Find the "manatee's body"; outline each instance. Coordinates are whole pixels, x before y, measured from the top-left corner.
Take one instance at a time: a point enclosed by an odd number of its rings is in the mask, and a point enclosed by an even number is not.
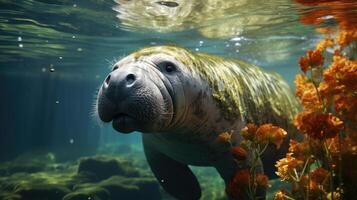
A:
[[[98,96],[98,112],[101,119],[106,122],[113,121],[113,127],[120,132],[126,132],[139,131],[143,132],[143,141],[145,153],[149,164],[154,174],[166,191],[180,199],[196,199],[200,197],[201,191],[198,182],[187,165],[212,166],[216,168],[227,184],[238,169],[251,165],[249,157],[244,165],[238,167],[231,154],[229,145],[217,145],[217,138],[220,133],[227,131],[232,131],[233,143],[238,145],[241,140],[240,129],[247,123],[272,123],[286,129],[289,134],[282,147],[277,151],[272,144],[263,156],[264,173],[273,175],[275,162],[286,152],[289,139],[295,131],[291,123],[298,106],[286,83],[279,76],[264,71],[255,66],[237,60],[225,60],[221,58],[205,54],[191,52],[179,47],[169,46],[160,46],[142,49],[128,56],[114,65],[113,70],[103,83]]]

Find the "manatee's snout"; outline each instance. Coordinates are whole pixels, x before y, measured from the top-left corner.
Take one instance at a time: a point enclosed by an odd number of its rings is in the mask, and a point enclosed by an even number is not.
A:
[[[137,90],[139,88],[142,81],[141,79],[143,75],[138,70],[134,70],[130,69],[130,70],[121,69],[119,70],[115,70],[108,75],[103,83],[102,87],[102,91],[108,98],[114,102],[118,102],[122,100],[127,96],[128,96],[134,92],[136,86]]]
[[[160,78],[154,71],[142,66],[135,64],[127,64],[127,65],[116,68],[109,74],[103,82],[99,91],[97,103],[98,107],[98,113],[101,120],[105,122],[112,122],[114,129],[120,132],[126,133],[134,131],[150,132],[163,126],[167,121],[167,113],[172,113],[172,100]]]

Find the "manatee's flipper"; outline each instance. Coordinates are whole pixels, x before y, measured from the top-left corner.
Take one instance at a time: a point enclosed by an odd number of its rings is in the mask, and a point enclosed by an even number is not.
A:
[[[174,160],[169,157],[158,151],[152,146],[143,140],[145,154],[148,162],[152,171],[157,179],[161,185],[165,190],[167,192],[173,196],[178,199],[189,200],[195,200],[200,198],[201,194],[201,190],[198,182],[195,176],[187,165],[181,163]]]
[[[234,177],[234,176],[237,172],[241,170],[250,169],[251,164],[251,160],[247,159],[246,162],[241,162],[237,163],[231,155],[229,152],[226,156],[222,156],[220,160],[219,160],[215,163],[215,167],[218,172],[223,179],[224,179],[226,186],[227,187],[230,183]],[[266,191],[265,189],[257,189],[256,195],[256,199],[260,200],[265,199]],[[262,173],[263,171],[262,163],[259,159],[257,167],[256,168],[256,172],[258,173]],[[252,199],[247,195],[245,195],[240,198],[240,200],[248,200]]]

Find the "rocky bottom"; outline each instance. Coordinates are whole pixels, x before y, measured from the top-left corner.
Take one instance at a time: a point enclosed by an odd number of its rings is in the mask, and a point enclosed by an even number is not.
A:
[[[153,176],[147,165],[142,151],[134,146],[110,144],[98,150],[98,155],[80,158],[76,161],[69,161],[61,162],[56,160],[56,155],[49,152],[38,152],[26,153],[11,161],[0,163],[0,200],[92,200],[145,199],[145,200],[174,199],[164,192]],[[197,176],[202,188],[202,199],[226,199],[224,192],[224,184],[213,168],[202,168],[194,167],[193,170]],[[275,189],[277,184],[272,183]]]

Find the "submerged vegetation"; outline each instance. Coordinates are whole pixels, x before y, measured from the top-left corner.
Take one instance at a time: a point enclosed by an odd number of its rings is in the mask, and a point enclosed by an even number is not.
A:
[[[352,199],[356,195],[357,179],[356,161],[357,157],[357,86],[356,82],[357,78],[357,62],[344,55],[344,49],[357,41],[357,30],[341,30],[336,38],[329,36],[318,43],[315,49],[309,50],[305,56],[301,57],[299,64],[304,74],[297,75],[295,83],[296,85],[296,95],[300,100],[304,108],[295,118],[295,125],[305,138],[302,142],[290,141],[290,145],[289,152],[284,159],[277,162],[278,174],[282,181],[286,181],[290,183],[292,187],[291,191],[281,190],[276,194],[275,199]],[[326,67],[324,66],[327,47],[334,51],[331,63]]]
[[[318,31],[326,33],[326,37],[318,43],[315,48],[307,51],[306,55],[300,58],[299,64],[303,74],[296,75],[296,95],[300,100],[304,109],[296,116],[294,124],[303,135],[305,139],[301,142],[291,140],[289,151],[285,158],[277,162],[277,173],[282,180],[291,184],[291,191],[283,190],[278,191],[275,196],[275,200],[290,199],[352,199],[356,196],[357,178],[356,161],[357,155],[357,63],[355,59],[357,36],[357,30],[355,26],[356,18],[350,16],[349,8],[344,5],[342,1],[297,1],[305,5],[324,5],[324,9],[308,13],[301,17],[302,22],[316,24],[322,23],[323,19],[315,20],[328,11],[337,20],[339,30],[318,28]],[[328,57],[327,51],[333,52],[332,56]]]
[[[231,152],[238,166],[243,166],[239,168],[226,188],[226,192],[229,197],[233,199],[243,199],[247,198],[252,199],[263,199],[265,195],[265,190],[269,187],[268,178],[261,169],[261,165],[260,158],[269,147],[270,142],[273,144],[279,149],[288,133],[286,131],[278,127],[271,124],[264,124],[259,127],[253,124],[249,124],[241,131],[243,139],[239,146],[232,146],[229,132],[220,134],[220,141],[225,141],[231,144]],[[248,159],[250,159],[250,165],[244,166],[243,164]]]
[[[317,31],[326,33],[326,37],[317,43],[316,47],[307,51],[305,56],[300,57],[299,63],[302,73],[297,75],[295,80],[296,90],[296,95],[300,100],[303,110],[295,116],[294,124],[304,138],[302,141],[290,140],[289,149],[285,157],[276,162],[277,169],[276,173],[282,181],[289,184],[289,188],[282,188],[275,193],[274,200],[303,200],[312,199],[329,200],[352,199],[356,196],[357,178],[357,82],[357,64],[356,57],[357,30],[350,21],[355,19],[347,16],[341,16],[340,12],[332,12],[339,21],[339,30],[318,28]],[[258,127],[253,124],[248,124],[241,132],[244,139],[240,147],[232,147],[232,152],[238,160],[247,159],[246,144],[253,153],[253,159],[256,160],[261,156],[269,142],[275,144],[278,148],[285,134],[283,130],[266,123]],[[243,195],[248,195],[252,200],[261,198],[256,192],[259,187],[268,188],[267,176],[257,172],[254,164],[248,169],[238,171],[226,189],[227,194],[236,200]],[[322,4],[333,10],[343,9],[336,0],[331,3],[323,0]],[[303,16],[302,21],[308,23],[322,23],[307,18]],[[308,17],[313,15],[321,17],[321,13],[307,13]],[[221,138],[229,138],[226,133],[222,133]],[[311,4],[310,1],[300,1],[304,4]],[[332,52],[331,56],[327,52]]]
[[[164,199],[172,199],[160,186],[151,173],[142,152],[137,145],[131,145],[116,143],[108,143],[98,148],[98,154],[90,157],[83,157],[77,160],[60,160],[57,154],[44,151],[36,151],[29,153],[22,154],[15,159],[7,162],[0,163],[0,200],[39,200],[43,199],[60,200],[105,200],[128,199],[151,199],[155,200]],[[201,200],[220,199],[226,199],[224,194],[223,181],[216,176],[211,175],[216,173],[213,168],[194,168],[193,170],[202,184],[203,194]]]
[[[283,181],[287,181],[293,186],[290,192],[282,190],[275,195],[276,199],[350,199],[356,195],[355,188],[357,185],[357,171],[351,166],[356,166],[357,152],[356,134],[357,98],[356,94],[357,62],[350,60],[340,52],[342,52],[347,40],[357,40],[357,32],[354,31],[350,32],[342,31],[337,38],[326,38],[317,44],[316,49],[308,51],[306,56],[301,58],[299,64],[304,74],[297,75],[296,80],[296,93],[305,109],[295,117],[295,125],[305,137],[304,142],[291,141],[290,144],[289,152],[285,158],[277,162],[278,171],[277,173]],[[340,46],[335,48],[331,63],[328,67],[324,67],[324,53],[328,47],[333,47],[338,44]]]
[[[290,192],[285,187],[276,192],[274,199],[279,200],[318,199],[327,200],[353,199],[357,194],[355,189],[357,185],[357,95],[357,62],[346,57],[343,52],[346,47],[357,41],[357,30],[341,31],[336,38],[329,36],[318,43],[315,49],[307,51],[306,55],[300,58],[299,64],[303,73],[296,76],[296,94],[303,106],[303,110],[295,116],[294,124],[304,137],[303,141],[290,140],[289,149],[285,157],[276,162],[277,169],[276,173],[281,180],[290,184]],[[258,192],[259,188],[269,188],[268,177],[256,168],[259,164],[259,160],[270,143],[279,148],[287,134],[284,130],[271,124],[264,124],[258,127],[254,124],[249,124],[240,131],[244,139],[239,146],[232,146],[231,151],[237,162],[247,159],[247,154],[251,154],[253,162],[247,169],[239,169],[226,189],[227,195],[234,199],[239,199],[247,196],[251,199],[259,199],[263,197]],[[325,67],[325,56],[327,47],[334,50],[331,63]],[[220,135],[219,140],[230,143],[230,133],[226,132]]]
[[[154,178],[145,170],[133,166],[132,162],[122,157],[104,156],[82,157],[78,162],[58,162],[55,155],[51,153],[46,153],[36,152],[32,154],[25,154],[14,160],[4,163],[0,167],[0,199],[7,200],[28,200],[32,199],[71,200],[87,200],[126,199],[161,199],[160,189],[158,184]]]

